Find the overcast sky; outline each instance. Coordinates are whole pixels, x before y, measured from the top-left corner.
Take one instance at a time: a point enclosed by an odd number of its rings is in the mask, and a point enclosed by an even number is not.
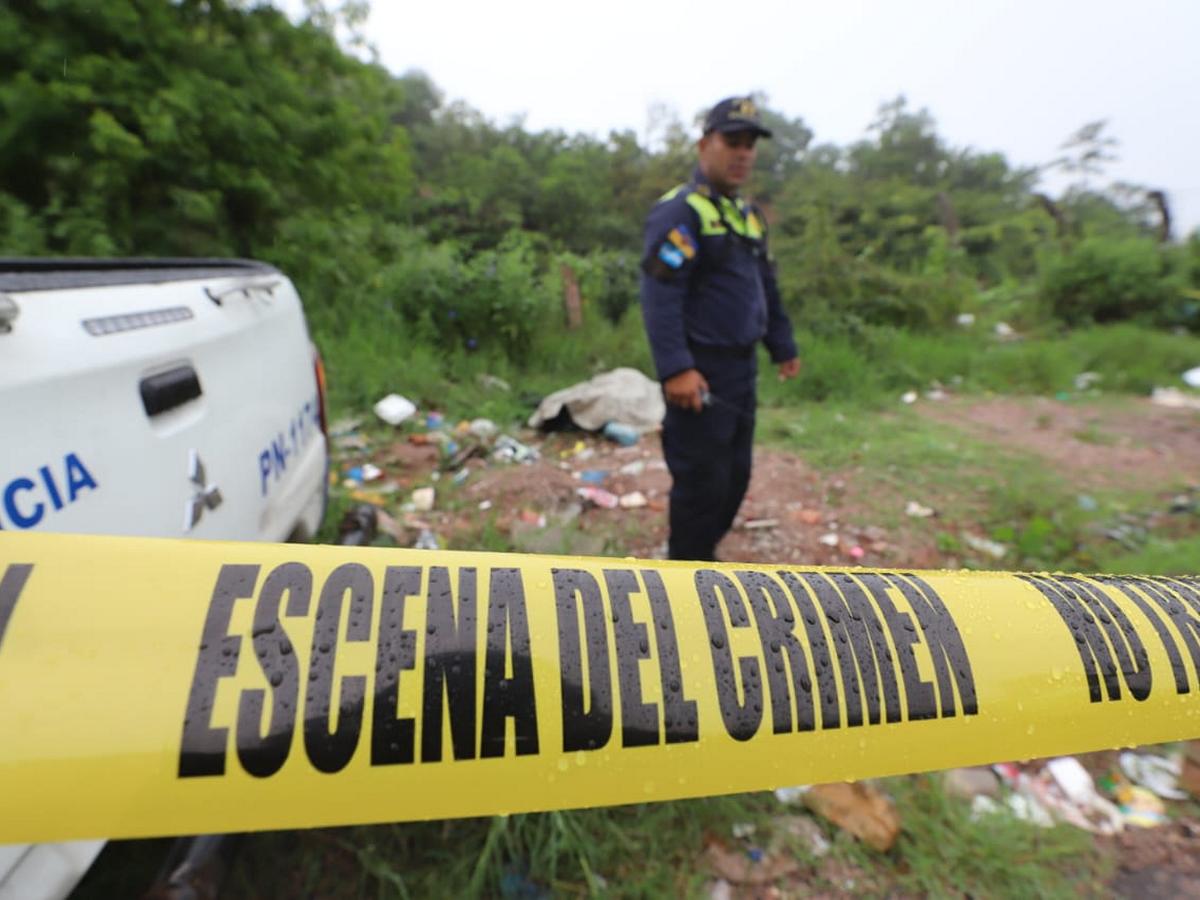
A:
[[[1109,177],[1167,190],[1180,233],[1200,225],[1200,102],[1200,2],[1189,0],[763,0],[757,3],[534,0],[462,0],[445,3],[374,0],[367,33],[388,68],[399,74],[414,67],[425,71],[450,100],[461,99],[501,124],[520,115],[529,129],[558,128],[604,136],[612,129],[633,129],[644,136],[651,105],[665,104],[690,123],[694,114],[725,95],[762,90],[775,110],[806,121],[818,140],[844,144],[861,137],[880,103],[903,93],[914,108],[926,107],[936,119],[939,134],[953,145],[1003,152],[1013,164],[1035,165],[1053,159],[1065,137],[1090,120],[1108,119],[1108,133],[1121,142]]]

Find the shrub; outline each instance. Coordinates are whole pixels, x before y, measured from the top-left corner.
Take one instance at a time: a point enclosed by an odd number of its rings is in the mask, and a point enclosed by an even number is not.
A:
[[[1051,258],[1046,265],[1041,280],[1042,295],[1053,315],[1069,326],[1135,320],[1151,324],[1166,324],[1178,299],[1178,289],[1170,277],[1165,258],[1158,246],[1148,239],[1089,238],[1068,253]]]

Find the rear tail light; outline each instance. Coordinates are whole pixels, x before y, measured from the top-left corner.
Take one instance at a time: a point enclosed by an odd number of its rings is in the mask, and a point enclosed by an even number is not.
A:
[[[322,433],[328,436],[328,427],[326,397],[326,377],[325,368],[318,348],[313,344],[312,346],[315,376],[318,390],[318,407]]]

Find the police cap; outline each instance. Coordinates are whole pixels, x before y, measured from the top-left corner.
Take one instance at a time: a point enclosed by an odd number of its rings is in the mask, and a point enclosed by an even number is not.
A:
[[[724,99],[717,103],[709,112],[704,121],[702,133],[706,135],[714,131],[729,133],[749,131],[763,137],[772,138],[772,132],[761,123],[757,106],[750,97],[739,96]]]

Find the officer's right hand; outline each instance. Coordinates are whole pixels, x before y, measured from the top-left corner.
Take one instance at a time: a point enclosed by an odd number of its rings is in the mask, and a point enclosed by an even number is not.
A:
[[[666,380],[663,385],[665,398],[668,403],[688,409],[698,413],[703,410],[703,395],[707,392],[709,387],[707,381],[699,371],[693,368],[677,373]]]

